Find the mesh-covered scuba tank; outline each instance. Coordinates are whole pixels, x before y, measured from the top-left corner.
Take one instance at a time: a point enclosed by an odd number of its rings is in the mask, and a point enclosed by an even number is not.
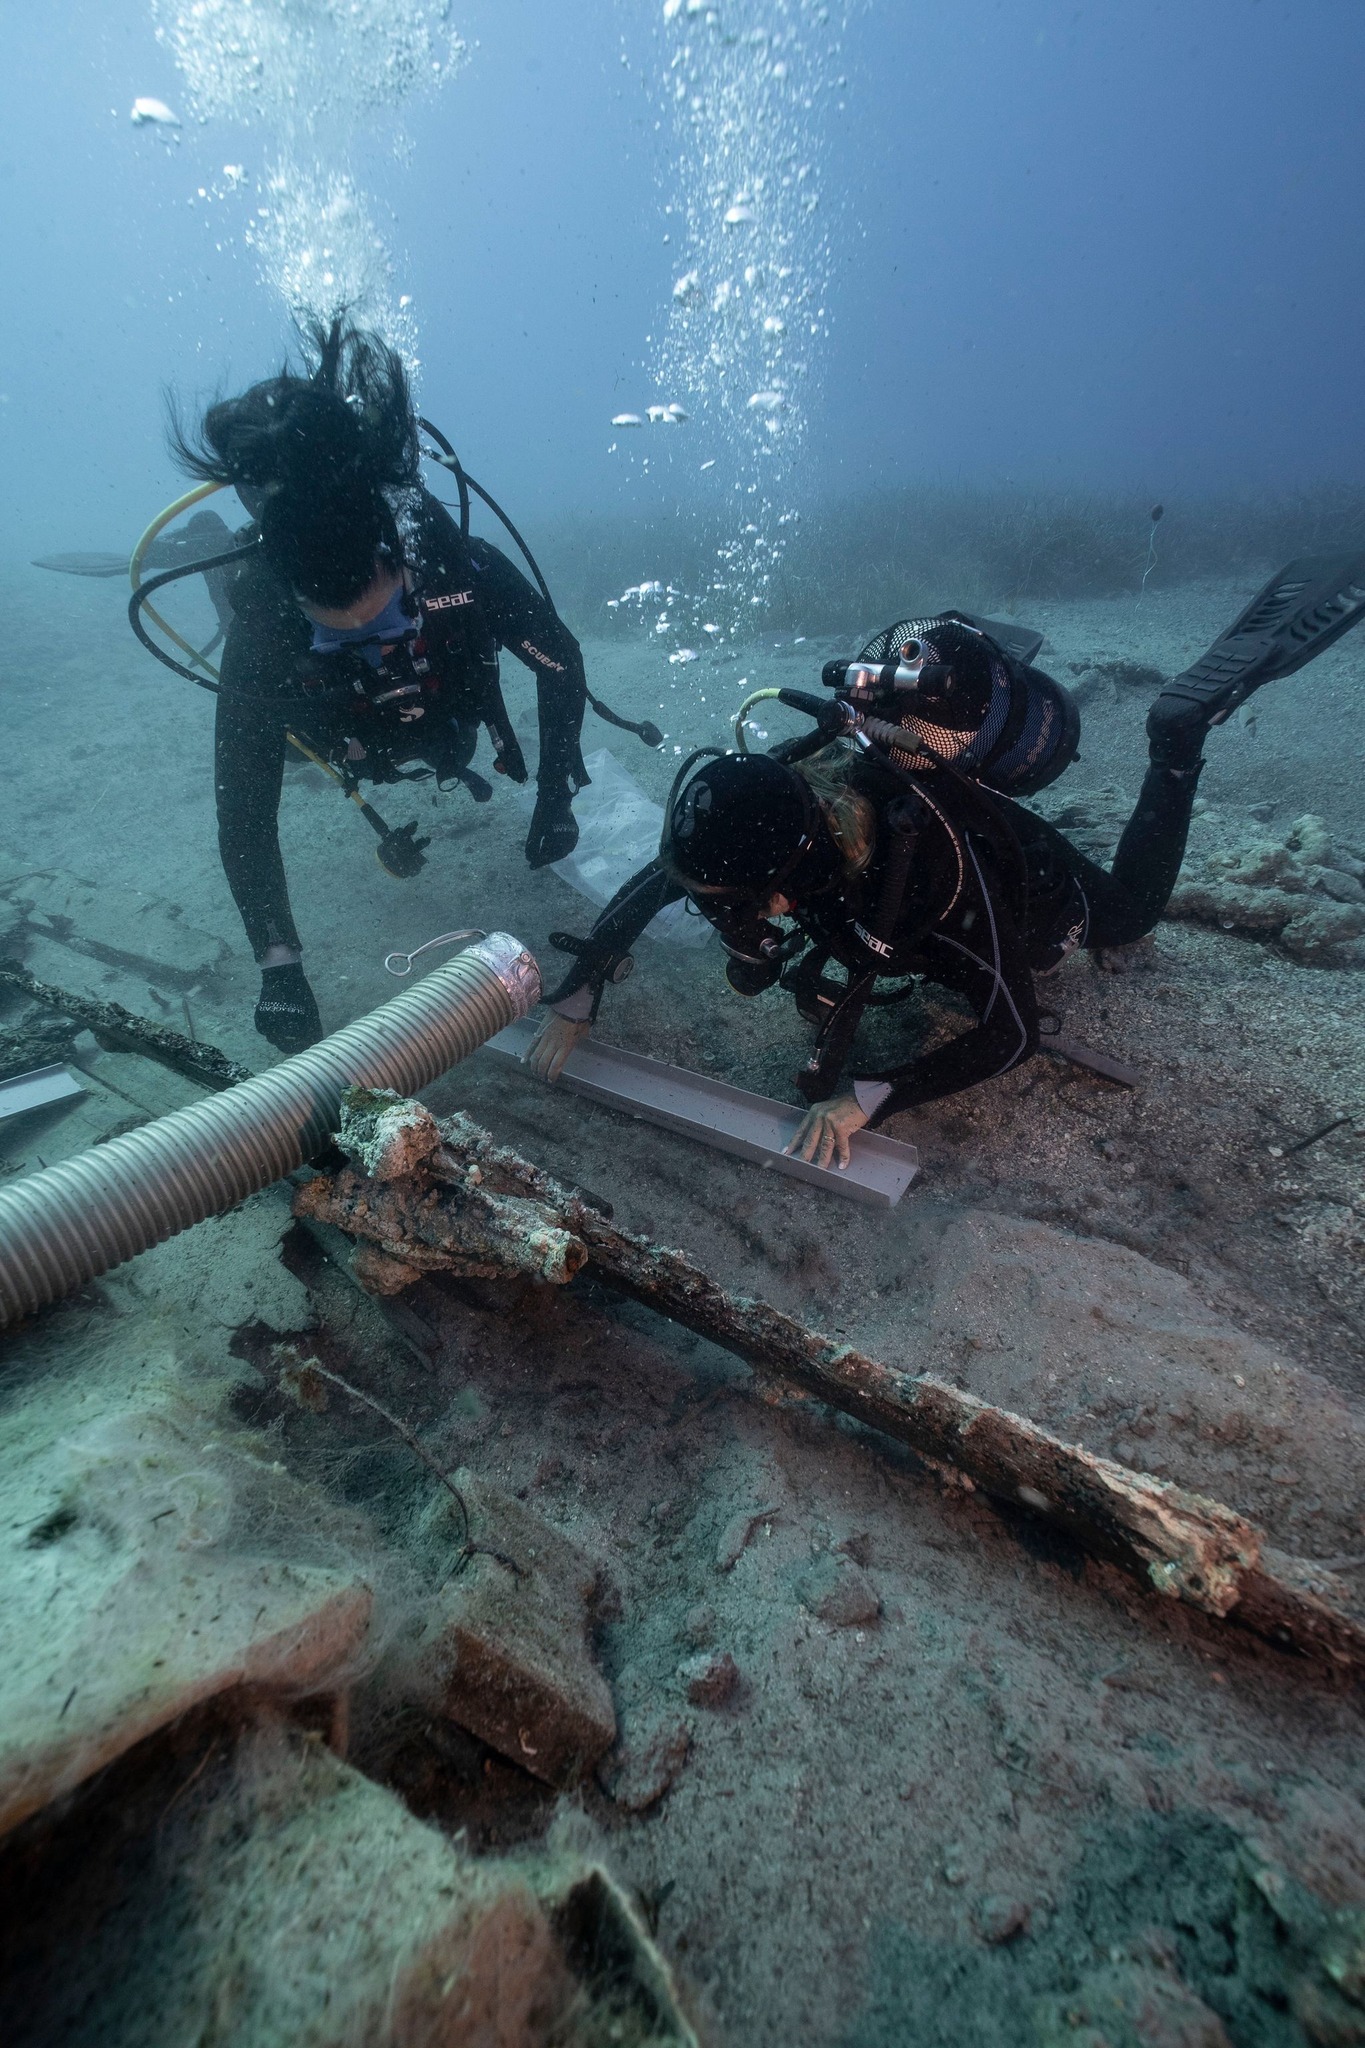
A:
[[[930,752],[1011,798],[1031,795],[1055,781],[1076,756],[1080,733],[1079,711],[1069,691],[1031,663],[1042,636],[952,612],[929,618],[901,620],[881,631],[862,649],[856,663],[837,664],[843,672],[835,687],[853,702],[876,703],[880,715],[902,726]]]

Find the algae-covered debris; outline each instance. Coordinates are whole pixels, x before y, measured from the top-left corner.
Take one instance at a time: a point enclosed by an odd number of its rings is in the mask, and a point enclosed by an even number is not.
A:
[[[1274,944],[1303,965],[1339,967],[1362,963],[1365,951],[1365,852],[1330,831],[1322,818],[1310,812],[1276,828],[1265,814],[1268,807],[1201,802],[1196,806],[1186,858],[1166,912],[1168,918],[1199,923]],[[1128,801],[1123,792],[1108,787],[1081,798],[1066,796],[1036,806],[1095,859],[1108,861],[1127,817]]]
[[[989,1925],[980,1948],[927,1943],[902,1928],[884,1925],[873,1938],[870,1997],[839,2048],[957,2047],[971,2041],[1006,2048],[1149,2048],[1153,2042],[1198,2048],[1335,2048],[1365,2040],[1365,1917],[1358,1908],[1332,1908],[1252,1848],[1236,1831],[1205,1813],[1177,1812],[1168,1815],[1116,1816],[1088,1829],[1066,1890],[1002,1936],[989,1921],[990,1903],[982,1901]]]

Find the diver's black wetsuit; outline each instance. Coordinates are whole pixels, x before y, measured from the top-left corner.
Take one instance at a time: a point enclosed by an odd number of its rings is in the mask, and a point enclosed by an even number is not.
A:
[[[374,671],[355,653],[311,655],[311,624],[264,562],[251,561],[239,572],[232,592],[233,619],[224,650],[217,710],[215,782],[221,858],[256,958],[274,947],[299,948],[278,839],[277,818],[288,732],[364,780],[396,780],[396,763],[422,762],[451,778],[466,775],[481,726],[488,729],[500,771],[523,783],[528,772],[499,687],[498,650],[505,646],[531,669],[537,678],[540,746],[537,778],[540,791],[571,795],[587,783],[578,741],[587,692],[580,646],[550,607],[498,549],[480,538],[466,542],[442,506],[424,490],[408,555],[420,631]]]
[[[877,970],[892,978],[914,973],[964,995],[976,1013],[977,1024],[945,1045],[894,1068],[858,1076],[858,1094],[873,1126],[899,1111],[949,1095],[1003,1073],[1037,1050],[1040,1012],[1033,977],[1057,966],[1073,949],[1127,944],[1152,929],[1166,904],[1180,868],[1199,773],[1152,766],[1108,873],[1082,855],[1058,830],[1019,804],[994,795],[985,804],[971,786],[939,775],[919,778],[926,797],[919,809],[913,863],[896,924],[892,955]],[[875,963],[856,932],[871,921],[892,839],[885,814],[905,786],[889,769],[862,759],[851,770],[852,785],[871,800],[878,815],[877,843],[867,868],[825,896],[798,906],[792,917],[817,949],[859,975]],[[576,961],[551,1000],[565,1015],[585,1016],[614,965],[661,907],[686,893],[655,861],[626,884],[593,925],[591,952]]]

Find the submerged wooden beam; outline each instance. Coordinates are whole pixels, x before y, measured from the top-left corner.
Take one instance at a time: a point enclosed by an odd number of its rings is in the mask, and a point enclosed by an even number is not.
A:
[[[220,1091],[252,1077],[250,1070],[233,1061],[216,1048],[139,1017],[117,1003],[97,1001],[35,979],[14,960],[0,961],[0,988],[9,987],[48,1010],[91,1030],[104,1049],[141,1054],[210,1090]]]
[[[1365,1614],[1345,1582],[1327,1569],[1272,1549],[1259,1526],[1214,1500],[1064,1442],[1033,1422],[923,1373],[904,1371],[812,1330],[764,1301],[729,1293],[682,1254],[619,1228],[599,1208],[506,1148],[462,1114],[438,1121],[420,1104],[353,1090],[337,1140],[354,1164],[340,1175],[310,1181],[296,1199],[299,1213],[337,1225],[416,1277],[421,1271],[501,1272],[561,1281],[588,1263],[607,1283],[741,1357],[769,1384],[810,1396],[907,1445],[948,1478],[1014,1504],[1063,1528],[1090,1554],[1122,1566],[1150,1590],[1247,1627],[1281,1648],[1308,1655],[1342,1673],[1365,1675]]]

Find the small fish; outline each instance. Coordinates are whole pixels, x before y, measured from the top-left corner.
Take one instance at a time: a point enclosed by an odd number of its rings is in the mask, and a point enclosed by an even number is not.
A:
[[[711,458],[701,464],[699,469],[703,472],[707,471],[715,466],[716,458]]]
[[[618,428],[641,428],[645,423],[642,416],[634,413],[625,412],[614,416],[611,421],[612,426]]]
[[[737,202],[729,207],[723,216],[723,224],[730,228],[753,224],[757,217],[753,207],[746,203]]]
[[[772,413],[780,411],[785,407],[785,397],[782,392],[775,390],[762,390],[751,395],[747,402],[748,408],[754,410],[762,410]]]
[[[133,125],[138,126],[152,125],[166,128],[177,129],[183,126],[178,116],[161,100],[151,97],[139,97],[134,102],[130,117]]]

